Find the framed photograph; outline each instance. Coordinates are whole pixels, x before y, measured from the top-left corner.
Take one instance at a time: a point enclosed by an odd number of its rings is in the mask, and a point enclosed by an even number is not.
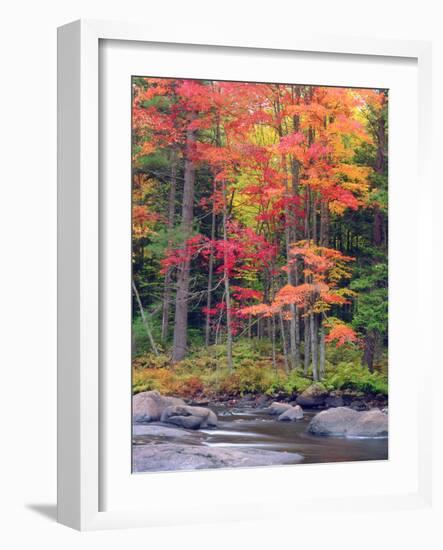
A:
[[[427,162],[430,116],[430,47],[427,43],[299,36],[274,40],[200,38],[175,31],[169,35],[133,24],[80,21],[59,28],[58,103],[59,216],[58,521],[80,530],[245,519],[288,515],[330,508],[345,512],[353,507],[387,509],[431,506],[430,408],[426,392],[432,360],[424,322],[430,307],[425,272],[417,267],[429,264],[432,251],[419,238],[432,222],[424,206],[430,187]]]

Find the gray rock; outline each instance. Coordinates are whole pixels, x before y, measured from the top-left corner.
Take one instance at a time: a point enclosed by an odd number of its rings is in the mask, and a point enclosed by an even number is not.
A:
[[[318,435],[357,437],[386,437],[388,434],[388,416],[379,410],[375,409],[369,411],[359,412],[347,407],[338,407],[322,411],[313,417],[308,427],[308,431],[313,434]]]
[[[322,384],[316,383],[309,387],[297,397],[296,401],[300,406],[305,407],[318,407],[323,406],[328,395],[327,391]]]
[[[193,437],[200,434],[195,434],[191,432],[187,432],[181,429],[168,426],[157,425],[149,424],[141,424],[133,424],[133,430],[132,432],[133,436],[144,436],[164,438],[180,438],[192,436]]]
[[[133,472],[155,471],[188,470],[230,467],[244,467],[291,464],[300,462],[303,457],[297,453],[271,451],[249,448],[208,447],[196,445],[167,443],[161,444],[134,445],[133,450]]]
[[[388,415],[388,407],[385,407],[381,409],[381,413],[382,412],[387,415]]]
[[[161,422],[170,422],[183,427],[192,429],[195,429],[207,427],[216,427],[218,424],[217,416],[213,411],[208,408],[202,407],[196,407],[184,405],[180,405],[176,406],[169,406],[164,409],[161,415]],[[199,424],[196,420],[179,420],[179,417],[186,418],[191,417],[191,416],[199,420]],[[170,420],[174,417],[174,421]],[[196,426],[192,428],[191,425]]]
[[[303,418],[303,412],[302,408],[298,405],[295,406],[288,409],[278,417],[279,422],[280,421],[290,421],[299,420]]]
[[[308,431],[313,434],[320,435],[345,435],[349,427],[356,422],[359,415],[358,412],[346,407],[338,407],[322,411],[314,416],[308,427]]]
[[[356,422],[351,425],[348,429],[346,435],[350,437],[386,437],[388,434],[388,416],[378,409],[372,409],[372,410],[360,413]]]
[[[187,416],[172,416],[168,417],[167,422],[171,423],[186,429],[190,429],[194,430],[198,429],[202,426],[203,418],[198,416],[191,415]]]
[[[157,390],[151,390],[153,391],[142,392],[134,395],[132,399],[133,417],[133,421],[138,422],[148,422],[160,420],[163,410],[169,406],[185,405],[185,403],[182,399],[171,397],[162,396]]]
[[[292,407],[291,405],[287,403],[274,402],[270,405],[269,410],[269,414],[276,415],[280,415]]]

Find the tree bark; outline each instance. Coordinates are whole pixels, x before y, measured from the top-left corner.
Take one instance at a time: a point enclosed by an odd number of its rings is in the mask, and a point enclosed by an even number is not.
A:
[[[310,324],[309,317],[305,315],[304,320],[304,374],[307,376],[310,362]]]
[[[168,204],[168,220],[167,229],[170,236],[174,226],[175,216],[176,187],[177,171],[177,152],[174,147],[171,152],[171,162],[170,185]],[[163,343],[168,339],[169,318],[171,295],[171,271],[169,268],[165,274],[164,281],[163,306],[162,315],[162,320],[161,339]],[[172,243],[169,240],[169,247]]]
[[[180,265],[178,269],[176,292],[173,351],[172,358],[174,362],[182,360],[186,356],[187,346],[188,306],[191,258],[187,256]],[[185,154],[183,198],[181,227],[184,240],[184,247],[186,247],[186,242],[192,233],[193,216],[195,173],[195,167],[191,155],[195,139],[195,131],[188,129],[186,132],[186,147]],[[190,122],[195,117],[190,116]]]
[[[321,380],[324,377],[325,373],[325,334],[323,324],[321,320],[320,322],[319,335],[319,375]]]
[[[311,353],[312,363],[313,381],[319,381],[318,366],[318,355],[317,334],[315,314],[311,313],[309,317],[310,319],[310,331]]]
[[[207,297],[206,308],[205,335],[205,346],[208,347],[210,343],[211,330],[210,329],[211,316],[209,312],[211,308],[212,298],[213,272],[214,262],[214,254],[212,244],[215,238],[216,219],[215,208],[213,204],[211,219],[211,250],[209,258],[208,275]]]
[[[232,325],[231,304],[230,289],[229,272],[227,263],[228,261],[228,254],[227,245],[228,241],[227,236],[227,214],[226,191],[226,183],[223,183],[223,229],[224,251],[224,279],[226,299],[226,319],[227,341],[227,359],[228,369],[232,371],[233,365],[233,348]]]

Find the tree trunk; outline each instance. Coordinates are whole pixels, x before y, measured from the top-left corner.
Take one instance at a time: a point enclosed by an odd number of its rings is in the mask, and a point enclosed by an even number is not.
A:
[[[171,152],[171,162],[170,185],[168,204],[168,220],[167,229],[170,236],[174,226],[175,216],[176,187],[177,171],[177,153],[174,147]],[[164,282],[163,304],[162,319],[161,339],[163,343],[168,339],[169,318],[171,295],[171,272],[169,268],[165,273]],[[169,246],[173,243],[169,240]]]
[[[188,306],[191,258],[187,256],[178,268],[174,330],[174,337],[172,358],[174,362],[182,360],[186,356],[187,346]],[[191,158],[191,153],[195,139],[195,135],[194,131],[188,129],[186,133],[186,145],[184,171],[184,181],[181,225],[184,241],[184,245],[186,248],[186,242],[191,235],[193,220],[193,215],[195,172],[194,164]]]
[[[150,329],[149,324],[144,311],[138,291],[135,284],[134,280],[132,280],[132,286],[136,299],[139,309],[143,324],[145,328],[151,347],[155,355],[158,355],[158,351]]]
[[[305,315],[304,320],[304,374],[307,376],[310,362],[310,326],[309,317]]]
[[[284,357],[285,369],[288,373],[289,369],[289,365],[287,348],[284,323],[282,314],[280,311],[279,315],[280,323],[280,327],[282,343]]]
[[[206,311],[205,334],[205,346],[208,347],[210,343],[210,337],[211,333],[210,328],[211,316],[209,312],[211,308],[212,296],[213,274],[214,258],[214,254],[212,244],[214,242],[215,236],[216,220],[215,207],[213,204],[211,219],[211,250],[209,259],[208,276],[207,296]]]
[[[227,264],[228,260],[228,256],[227,245],[228,241],[227,236],[227,214],[226,191],[226,182],[223,185],[223,229],[224,251],[224,279],[226,299],[226,319],[227,341],[227,359],[228,369],[232,371],[233,365],[233,348],[232,325],[230,286],[228,266]]]
[[[318,348],[317,335],[315,314],[311,313],[309,317],[310,319],[310,331],[311,353],[312,363],[313,381],[319,381],[318,368]]]
[[[319,371],[320,379],[324,378],[325,372],[325,334],[323,324],[321,320],[320,322],[319,335]]]
[[[363,360],[366,364],[370,372],[373,373],[374,371],[375,344],[375,339],[372,334],[368,333],[364,339],[364,345]]]

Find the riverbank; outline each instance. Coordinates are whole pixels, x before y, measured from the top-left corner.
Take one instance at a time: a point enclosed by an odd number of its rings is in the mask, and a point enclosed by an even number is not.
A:
[[[159,421],[134,423],[133,434],[133,472],[140,472],[207,469],[291,464],[383,460],[388,458],[388,437],[365,437],[321,436],[310,433],[308,428],[314,417],[324,410],[337,411],[341,408],[304,409],[302,419],[286,422],[278,420],[278,416],[271,414],[270,403],[259,396],[251,397],[245,396],[234,403],[230,400],[205,403],[217,417],[217,426],[193,430],[186,429]],[[186,406],[193,406],[196,402],[188,402]],[[204,404],[198,401],[199,407]]]
[[[309,368],[305,373],[301,368],[287,370],[281,356],[277,354],[274,364],[266,347],[253,347],[250,342],[237,342],[234,353],[234,369],[228,369],[225,363],[224,346],[212,346],[192,352],[187,359],[173,364],[168,354],[162,354],[155,356],[149,353],[134,358],[132,382],[134,394],[151,390],[158,390],[162,395],[179,396],[189,401],[230,403],[234,406],[238,401],[248,404],[251,400],[260,405],[263,401],[295,401],[310,388],[315,387],[317,391],[314,400],[301,402],[301,406],[329,407],[343,405],[362,410],[374,407],[386,407],[388,403],[388,374],[386,363],[380,366],[372,373],[361,362],[361,351],[354,349],[327,349],[326,367],[320,383],[314,383]]]

